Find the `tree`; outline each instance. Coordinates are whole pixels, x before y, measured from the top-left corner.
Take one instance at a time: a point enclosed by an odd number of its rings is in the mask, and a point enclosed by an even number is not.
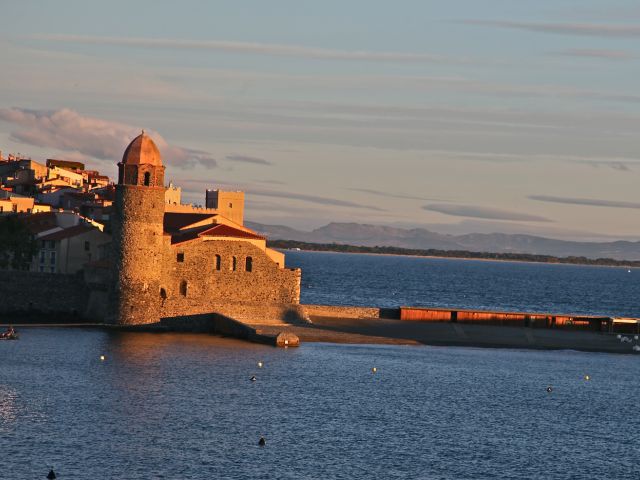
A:
[[[37,241],[17,215],[7,215],[0,218],[0,268],[6,269],[25,270],[29,269],[32,259],[37,252]]]

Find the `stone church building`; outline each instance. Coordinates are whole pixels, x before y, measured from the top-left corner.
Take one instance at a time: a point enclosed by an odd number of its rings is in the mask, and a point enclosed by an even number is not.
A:
[[[162,319],[181,318],[203,314],[216,313],[244,321],[282,321],[299,319],[302,315],[299,304],[301,270],[285,268],[283,254],[266,247],[266,238],[243,226],[241,214],[225,215],[226,209],[208,210],[204,213],[166,211],[164,176],[165,170],[159,150],[151,138],[143,132],[129,144],[118,167],[119,171],[112,227],[113,239],[111,279],[107,299],[107,322],[123,325],[138,325],[158,322]]]

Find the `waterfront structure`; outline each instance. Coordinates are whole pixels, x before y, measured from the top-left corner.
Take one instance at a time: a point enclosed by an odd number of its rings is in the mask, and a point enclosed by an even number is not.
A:
[[[153,140],[143,132],[130,143],[118,165],[119,172],[112,224],[113,240],[113,287],[109,296],[109,322],[124,325],[137,325],[157,322],[161,319],[213,313],[241,319],[288,318],[299,317],[300,270],[285,269],[284,255],[266,247],[266,239],[242,225],[243,206],[238,192],[217,192],[217,199],[226,202],[222,208],[206,209],[206,213],[166,211],[173,202],[165,198],[164,171],[161,155]]]

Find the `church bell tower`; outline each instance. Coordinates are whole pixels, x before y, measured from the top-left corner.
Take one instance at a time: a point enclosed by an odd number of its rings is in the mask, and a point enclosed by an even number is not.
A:
[[[113,244],[115,259],[115,282],[112,294],[114,311],[112,322],[121,325],[135,325],[153,323],[160,321],[160,285],[163,239],[164,195],[164,168],[159,150],[151,138],[143,132],[134,139],[125,150],[122,161],[118,163],[118,183],[116,187],[115,213],[112,222]]]

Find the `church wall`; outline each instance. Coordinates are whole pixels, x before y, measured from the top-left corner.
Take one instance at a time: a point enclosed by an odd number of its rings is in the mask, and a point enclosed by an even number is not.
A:
[[[162,275],[160,285],[166,293],[166,299],[162,302],[161,315],[167,317],[214,312],[240,319],[257,320],[256,316],[266,319],[292,319],[299,316],[300,270],[280,269],[261,249],[248,242],[215,240],[203,241],[198,239],[193,241],[175,245],[165,245]],[[251,272],[246,271],[246,257],[252,258]],[[216,262],[215,255],[220,255],[221,261],[220,270],[215,270]],[[232,259],[236,256],[236,271],[232,270]],[[185,256],[182,262],[177,261],[178,252]],[[186,282],[186,296],[181,286],[182,282]]]

